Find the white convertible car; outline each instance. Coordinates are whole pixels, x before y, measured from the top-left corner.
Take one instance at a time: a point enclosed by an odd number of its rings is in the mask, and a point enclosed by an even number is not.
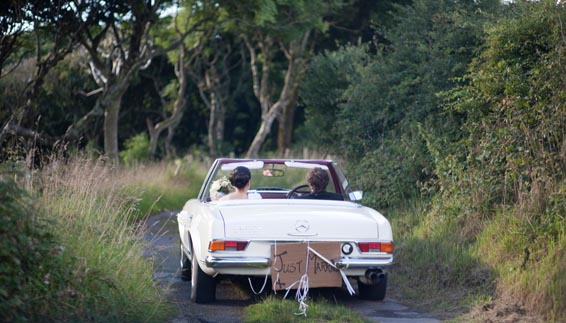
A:
[[[191,280],[191,300],[198,303],[211,302],[216,299],[216,284],[219,279],[236,276],[265,278],[273,289],[294,289],[300,286],[292,282],[291,273],[308,276],[307,284],[311,287],[320,287],[345,285],[353,293],[348,277],[356,278],[359,296],[364,299],[381,300],[385,297],[387,285],[387,268],[393,264],[393,240],[391,226],[387,219],[376,211],[360,204],[362,191],[352,191],[341,169],[335,162],[326,160],[238,159],[217,159],[210,169],[196,199],[189,200],[178,215],[178,221],[181,244],[181,260],[182,278]],[[220,188],[225,187],[231,171],[238,166],[245,166],[251,171],[251,186],[247,199],[218,200],[216,195]],[[305,199],[299,197],[310,192],[305,179],[308,172],[316,166],[326,171],[330,179],[326,190],[340,200]],[[315,280],[324,271],[334,272],[338,278]],[[294,250],[301,250],[299,256],[307,252],[305,260],[290,260]],[[283,278],[291,280],[283,284]]]

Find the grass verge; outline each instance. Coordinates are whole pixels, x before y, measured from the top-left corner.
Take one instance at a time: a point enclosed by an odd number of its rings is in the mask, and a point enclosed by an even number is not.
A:
[[[274,297],[269,297],[260,303],[249,306],[245,309],[244,316],[244,322],[249,323],[271,322],[276,323],[310,322],[345,323],[363,323],[370,322],[343,306],[331,304],[324,300],[312,301],[308,302],[307,316],[299,315],[295,315],[298,311],[298,305],[296,301],[279,299]]]
[[[509,319],[519,322],[560,322],[566,320],[566,278],[563,274],[566,269],[566,217],[566,192],[565,185],[553,185],[546,196],[535,203],[529,200],[535,196],[529,196],[513,205],[500,205],[486,213],[463,196],[454,195],[424,203],[418,202],[412,207],[389,213],[396,240],[396,266],[390,278],[406,299],[420,307],[433,311],[441,318],[449,318],[455,322],[478,322]]]
[[[0,197],[2,201],[1,259],[0,269],[2,278],[0,289],[0,316],[11,321],[45,321],[132,322],[164,322],[172,315],[173,307],[166,301],[164,291],[153,279],[154,265],[152,260],[144,257],[145,243],[141,227],[135,221],[141,199],[128,188],[136,186],[128,182],[136,177],[127,171],[118,171],[99,162],[79,159],[68,162],[57,160],[41,171],[30,176],[19,176],[10,171],[7,176],[0,171]],[[29,192],[6,178],[23,177]],[[156,182],[162,182],[154,177],[149,177]]]
[[[135,206],[135,199],[125,194],[116,180],[120,175],[113,169],[98,162],[87,160],[76,160],[65,164],[55,161],[41,173],[41,191],[39,197],[46,214],[54,224],[54,233],[63,250],[60,256],[65,264],[61,288],[69,295],[68,299],[49,309],[50,314],[57,320],[80,320],[86,318],[91,321],[159,322],[169,316],[171,308],[165,301],[165,295],[152,278],[154,265],[143,256],[145,245],[142,231],[132,225]]]
[[[180,210],[188,199],[192,198],[197,196],[201,185],[208,169],[207,166],[199,162],[187,162],[182,160],[178,160],[174,163],[167,163],[163,162],[157,163],[140,164],[129,168],[123,172],[119,180],[125,193],[136,199],[135,207],[133,211],[133,217],[136,221],[142,219],[149,215],[162,211],[171,210]]]

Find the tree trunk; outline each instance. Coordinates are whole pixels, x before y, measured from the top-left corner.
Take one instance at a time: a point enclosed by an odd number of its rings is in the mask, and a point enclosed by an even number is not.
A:
[[[278,156],[284,156],[286,150],[290,148],[294,126],[294,119],[296,108],[296,95],[291,103],[285,108],[279,121],[278,138]]]
[[[269,134],[273,123],[277,114],[271,113],[264,116],[261,123],[260,127],[249,148],[246,154],[246,158],[255,158],[259,156],[259,151],[265,140]]]
[[[104,148],[105,154],[112,162],[117,163],[118,161],[118,122],[120,109],[121,99],[121,94],[117,97],[112,98],[106,97],[109,103],[105,110],[104,119]]]
[[[172,144],[172,140],[174,136],[174,131],[178,123],[174,125],[173,125],[168,128],[168,133],[167,135],[165,144],[166,154],[167,159],[170,159],[176,156],[176,152],[175,148]]]
[[[260,103],[262,120],[260,127],[246,154],[246,158],[253,158],[258,156],[260,149],[271,130],[272,123],[279,115],[285,114],[290,105],[295,105],[298,88],[298,84],[304,74],[306,63],[305,54],[310,32],[306,32],[303,36],[301,43],[293,43],[289,45],[290,50],[285,50],[285,54],[288,64],[283,86],[276,102],[272,104],[271,90],[275,87],[269,79],[269,75],[271,71],[271,58],[273,58],[273,43],[270,37],[265,37],[260,43],[259,47],[263,56],[261,77],[259,72],[257,59],[255,49],[247,38],[244,37],[244,42],[248,48],[250,55],[250,64],[252,71],[252,76],[254,92]]]
[[[157,149],[158,142],[160,131],[157,131],[155,126],[154,126],[152,121],[148,118],[146,118],[146,124],[148,129],[149,139],[149,149],[148,153],[150,158],[154,157]]]
[[[183,63],[184,55],[184,47],[182,46],[180,51],[179,62],[175,67],[175,73],[179,82],[179,87],[171,116],[166,117],[166,106],[165,99],[160,94],[164,113],[164,120],[160,121],[154,126],[150,119],[146,119],[148,130],[150,137],[150,142],[149,153],[150,157],[154,157],[156,153],[159,138],[162,132],[166,129],[168,129],[168,142],[170,145],[175,129],[180,122],[184,114],[187,105],[185,97],[188,83],[185,72],[185,68]],[[156,84],[156,90],[158,90]]]
[[[215,126],[217,121],[216,117],[217,111],[217,107],[218,101],[213,90],[210,94],[210,110],[208,126],[208,138],[209,153],[212,158],[216,157],[216,145]]]
[[[226,105],[222,102],[219,101],[217,112],[215,128],[215,138],[217,143],[222,143],[224,140],[224,130],[225,126],[226,110]]]

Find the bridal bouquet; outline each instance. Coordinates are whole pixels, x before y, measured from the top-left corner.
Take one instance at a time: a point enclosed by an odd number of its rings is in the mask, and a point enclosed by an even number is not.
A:
[[[212,183],[210,190],[210,196],[212,200],[216,200],[225,195],[229,193],[232,188],[232,187],[229,181],[226,177],[227,176],[223,176]]]

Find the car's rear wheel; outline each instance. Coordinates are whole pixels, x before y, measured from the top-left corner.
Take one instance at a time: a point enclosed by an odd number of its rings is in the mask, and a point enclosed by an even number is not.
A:
[[[181,255],[180,255],[181,275],[181,279],[185,281],[190,281],[191,279],[191,264],[190,260],[185,253],[181,243],[180,247],[180,251]]]
[[[359,297],[363,299],[380,301],[384,299],[386,294],[387,284],[387,274],[385,273],[380,276],[380,277],[376,282],[372,282],[372,284],[364,284],[358,277],[358,287]]]
[[[215,301],[216,295],[216,282],[215,278],[203,272],[198,264],[198,261],[193,251],[193,258],[191,262],[192,266],[191,291],[191,300],[196,303],[206,303]]]

